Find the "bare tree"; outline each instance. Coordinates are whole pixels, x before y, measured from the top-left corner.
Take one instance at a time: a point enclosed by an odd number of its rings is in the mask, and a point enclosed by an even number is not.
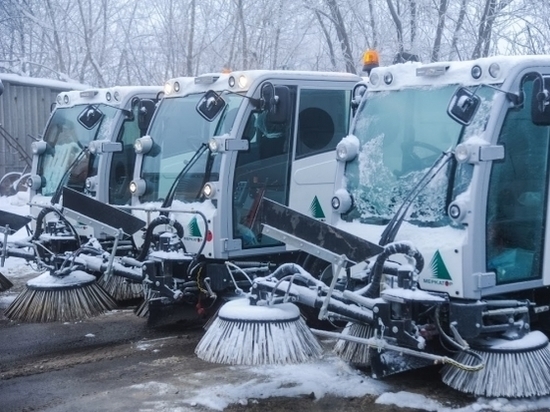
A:
[[[432,50],[431,61],[433,62],[438,61],[439,57],[440,50],[442,37],[445,24],[445,18],[447,11],[448,0],[440,0],[438,11],[438,22],[435,36],[434,45]]]

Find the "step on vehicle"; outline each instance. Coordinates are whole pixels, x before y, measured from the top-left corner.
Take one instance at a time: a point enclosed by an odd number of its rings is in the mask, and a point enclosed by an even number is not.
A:
[[[227,346],[228,336],[244,337],[244,332],[274,326],[272,340],[278,343],[274,323],[290,317],[276,315],[254,318],[254,307],[259,311],[282,302],[295,302],[321,308],[320,316],[350,321],[342,334],[316,330],[316,334],[340,339],[336,349],[345,358],[356,364],[368,364],[376,378],[432,364],[442,364],[442,381],[461,392],[490,397],[530,397],[550,394],[550,353],[547,336],[550,311],[548,238],[548,185],[550,169],[550,56],[518,56],[486,58],[464,62],[410,63],[372,69],[349,135],[338,144],[337,182],[342,182],[332,201],[336,225],[331,229],[343,239],[353,234],[361,238],[377,255],[334,276],[329,288],[297,265],[284,265],[270,277],[255,279],[246,310],[231,308],[224,312],[219,326],[210,328],[196,351],[205,360],[244,363],[266,358],[254,352],[238,359],[238,348]],[[308,217],[267,201],[268,210],[282,209],[294,223],[291,227],[281,227],[281,240],[304,241],[299,229]],[[341,253],[331,247],[318,249],[318,255]],[[281,225],[275,217],[266,223],[276,228]],[[317,353],[304,346],[296,345],[313,356]],[[372,244],[384,248],[378,254]],[[256,351],[273,346],[267,343]],[[310,339],[304,333],[299,341]]]

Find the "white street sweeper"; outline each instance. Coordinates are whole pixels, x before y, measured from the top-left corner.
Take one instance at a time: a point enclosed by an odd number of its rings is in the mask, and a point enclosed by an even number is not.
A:
[[[550,350],[546,334],[550,312],[548,196],[550,168],[550,56],[490,57],[473,61],[424,64],[410,63],[373,69],[349,135],[337,145],[339,164],[337,178],[341,185],[332,198],[333,211],[341,218],[317,254],[340,257],[346,270],[335,274],[327,287],[296,264],[281,265],[271,276],[255,280],[248,300],[220,310],[220,317],[212,324],[196,351],[204,359],[228,363],[284,362],[288,359],[316,356],[318,352],[311,345],[312,335],[290,330],[288,324],[300,321],[286,310],[283,315],[268,309],[293,302],[320,308],[320,316],[350,321],[342,334],[320,331],[314,333],[339,338],[336,351],[353,363],[368,364],[377,378],[434,363],[444,364],[441,377],[445,383],[462,392],[491,397],[530,397],[550,394]],[[265,231],[292,244],[300,242],[315,250],[315,239],[307,236],[307,226],[329,233],[321,222],[316,222],[279,204],[263,200]],[[380,244],[381,252],[360,264],[352,247],[335,247],[346,242],[352,232],[374,251],[372,243]],[[237,343],[265,336],[260,346]],[[304,352],[297,356],[288,356],[288,350]]]
[[[27,284],[35,297],[42,296],[45,300],[39,307],[46,312],[55,305],[45,303],[49,298],[45,290],[53,296],[70,295],[72,289],[85,290],[81,284],[95,288],[95,278],[100,276],[100,283],[116,301],[141,297],[141,285],[120,282],[118,277],[106,276],[100,271],[78,276],[67,276],[71,271],[71,265],[66,264],[74,255],[90,249],[82,246],[93,236],[100,249],[93,252],[102,257],[102,252],[123,255],[133,252],[131,235],[146,224],[126,213],[107,208],[104,203],[120,206],[129,204],[131,195],[127,187],[132,178],[135,159],[133,143],[146,132],[162,88],[154,86],[125,86],[112,88],[65,92],[58,95],[56,108],[51,115],[42,139],[32,144],[33,157],[32,172],[29,180],[31,213],[35,229],[30,239],[8,246],[7,235],[28,223],[30,219],[0,211],[0,223],[5,235],[2,241],[2,266],[7,256],[19,256],[36,263],[38,272],[47,271],[39,277],[39,284],[33,279]],[[28,294],[24,293],[7,309],[6,316],[21,319],[27,318],[12,308],[26,308],[21,303]],[[74,198],[73,193],[81,193],[97,201],[90,210],[80,211],[90,205]],[[38,314],[38,310],[27,319],[47,319],[56,320],[56,316]],[[74,304],[72,310],[58,311],[66,316],[80,310]],[[72,189],[60,204],[63,187]]]
[[[298,251],[287,252],[284,244],[261,234],[259,207],[262,197],[272,198],[318,219],[331,219],[330,204],[337,164],[334,154],[335,145],[348,133],[351,116],[352,92],[360,77],[351,74],[283,71],[238,71],[226,74],[209,74],[196,77],[192,86],[184,86],[184,79],[178,78],[167,81],[164,97],[153,119],[147,136],[136,140],[137,160],[134,179],[130,188],[133,193],[133,212],[149,223],[144,233],[133,238],[142,246],[141,260],[147,258],[144,286],[151,292],[150,321],[157,306],[161,314],[155,317],[166,319],[169,305],[177,305],[176,311],[184,314],[181,305],[201,314],[212,313],[224,294],[249,289],[251,278],[268,273],[277,263],[306,256]],[[317,259],[310,259],[310,270]]]
[[[249,289],[253,277],[266,274],[279,263],[302,256],[299,251],[286,252],[284,244],[260,234],[259,204],[262,197],[272,197],[285,204],[290,204],[319,219],[330,218],[329,210],[336,168],[334,147],[347,133],[351,116],[351,91],[360,78],[352,74],[278,71],[252,71],[200,76],[189,87],[187,78],[174,79],[168,82],[164,98],[154,116],[148,134],[134,142],[137,155],[134,180],[129,186],[134,195],[132,211],[147,221],[147,228],[133,237],[140,250],[132,258],[111,256],[107,259],[88,243],[62,269],[68,274],[77,271],[95,272],[106,271],[115,276],[142,284],[151,304],[137,313],[148,313],[151,324],[167,322],[174,318],[199,319],[212,314],[225,297]],[[64,211],[71,216],[75,211],[82,222],[89,215],[105,230],[115,231],[124,219],[116,215],[117,222],[107,221],[109,207],[66,187],[62,189]]]

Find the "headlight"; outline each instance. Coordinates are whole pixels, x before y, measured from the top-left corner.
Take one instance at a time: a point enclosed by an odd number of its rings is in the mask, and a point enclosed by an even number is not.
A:
[[[223,150],[223,141],[219,140],[221,139],[211,138],[208,143],[209,148],[211,152],[215,153]]]
[[[30,189],[35,191],[41,188],[43,184],[43,180],[41,176],[35,175],[31,175],[27,180],[27,185]]]
[[[469,160],[471,155],[471,151],[469,146],[465,144],[459,144],[455,149],[454,154],[457,161],[457,162],[461,163],[465,163]]]
[[[481,67],[478,65],[474,65],[471,70],[471,76],[475,79],[477,80],[478,79],[481,77],[483,72]]]
[[[94,192],[96,191],[97,183],[97,176],[91,176],[93,177],[88,177],[85,182],[85,189],[90,192]]]
[[[63,97],[63,101],[65,104],[69,104],[70,100],[68,95],[66,93]]]
[[[246,76],[245,75],[241,75],[238,80],[238,84],[240,88],[245,88],[247,86],[248,80]]]
[[[374,86],[378,85],[379,81],[379,75],[376,73],[371,73],[371,75],[369,77],[369,82]]]
[[[152,148],[154,143],[152,138],[148,135],[142,137],[137,139],[134,143],[134,149],[137,154],[145,154],[149,152]]]
[[[91,154],[96,154],[100,152],[101,152],[101,146],[102,142],[101,141],[97,141],[93,140],[95,141],[91,141],[88,146],[88,149]]]
[[[489,66],[489,70],[488,70],[491,77],[496,78],[497,78],[500,73],[500,67],[498,63],[493,63]]]
[[[132,195],[141,196],[145,193],[146,189],[146,182],[142,179],[137,179],[139,180],[132,181],[129,185],[129,189]]]
[[[180,91],[180,84],[179,82],[175,82],[173,88],[176,93]]]
[[[384,75],[384,81],[386,85],[390,85],[393,82],[394,78],[392,73],[390,72],[386,72]]]
[[[165,95],[167,95],[171,94],[173,89],[172,88],[172,84],[168,82],[164,84],[164,91]]]
[[[352,198],[348,191],[344,189],[338,189],[335,194],[331,200],[331,205],[334,211],[340,213],[346,213],[352,208],[353,202]]]
[[[341,140],[338,144],[336,148],[336,157],[338,161],[344,162],[348,162],[356,158],[359,152],[359,147],[360,143],[356,136],[350,135]]]
[[[36,141],[31,143],[31,149],[33,154],[35,155],[39,155],[43,154],[46,150],[47,148],[47,144],[45,141],[41,140],[40,141]]]
[[[202,190],[202,194],[208,199],[212,199],[216,197],[217,193],[217,184],[214,182],[207,182],[204,186]]]
[[[233,88],[235,86],[236,82],[235,77],[231,76],[230,76],[228,80],[228,83],[229,87]]]
[[[462,199],[457,199],[450,204],[448,208],[448,214],[451,219],[456,223],[462,223],[466,219],[468,212],[468,207],[466,202]]]

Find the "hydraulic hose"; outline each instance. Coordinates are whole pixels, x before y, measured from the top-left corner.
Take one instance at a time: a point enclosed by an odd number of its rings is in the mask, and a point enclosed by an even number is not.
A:
[[[416,262],[415,266],[418,272],[422,271],[424,264],[424,258],[416,248],[409,242],[397,242],[386,245],[382,253],[379,254],[372,268],[372,273],[373,273],[370,284],[364,296],[371,298],[378,298],[380,295],[380,289],[382,277],[386,260],[391,256],[395,254],[404,254],[414,258]]]
[[[72,232],[74,237],[77,242],[79,249],[81,245],[79,236],[74,227],[62,213],[53,206],[47,206],[42,209],[39,213],[37,217],[36,225],[36,229],[32,237],[32,241],[37,241],[43,232],[43,225],[45,216],[50,213],[54,213],[58,215],[58,216],[69,228]]]
[[[151,222],[147,229],[145,236],[144,242],[141,249],[140,253],[137,258],[138,261],[144,261],[146,257],[152,242],[153,234],[154,229],[158,226],[165,224],[169,224],[174,227],[179,238],[183,238],[184,234],[183,226],[177,221],[172,221],[165,215],[160,215]]]

